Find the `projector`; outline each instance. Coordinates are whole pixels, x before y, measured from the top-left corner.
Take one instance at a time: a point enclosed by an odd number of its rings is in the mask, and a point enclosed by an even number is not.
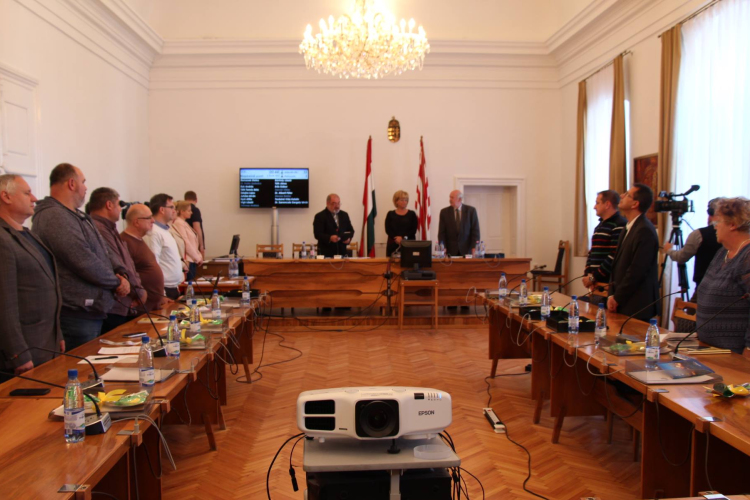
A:
[[[429,435],[438,434],[452,423],[452,407],[450,394],[436,389],[408,387],[354,387],[316,390],[302,392],[297,398],[297,421],[299,429],[309,437],[323,438],[342,437],[364,440],[383,439],[394,439],[402,436]]]

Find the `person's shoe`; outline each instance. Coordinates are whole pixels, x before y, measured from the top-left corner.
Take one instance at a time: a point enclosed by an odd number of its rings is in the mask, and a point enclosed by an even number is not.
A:
[[[447,309],[450,310],[455,310],[453,311],[457,310],[457,306],[447,306]]]
[[[463,311],[467,311],[471,309],[470,308],[469,306],[461,306],[461,310]]]

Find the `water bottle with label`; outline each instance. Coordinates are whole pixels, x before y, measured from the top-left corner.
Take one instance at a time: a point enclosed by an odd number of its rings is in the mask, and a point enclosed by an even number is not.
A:
[[[138,361],[139,371],[139,380],[141,389],[151,393],[152,390],[155,383],[155,373],[153,355],[150,345],[150,339],[147,335],[142,338],[142,345],[140,349]]]
[[[176,317],[173,313],[169,318],[169,322],[167,332],[167,344],[166,348],[168,356],[172,357],[179,358],[180,354],[180,329]]]
[[[310,253],[310,259],[316,259],[317,255],[317,245],[315,244],[311,244]]]
[[[85,412],[83,392],[78,377],[78,369],[68,369],[68,381],[65,387],[64,404],[64,432],[66,443],[76,443],[85,440]]]
[[[193,281],[189,281],[188,284],[187,288],[184,295],[185,300],[187,304],[190,304],[193,299],[195,298],[195,294],[194,290]]]
[[[472,251],[472,256],[476,258],[479,258],[480,256],[480,242],[481,241],[477,240],[474,248]]]
[[[222,315],[220,298],[219,297],[218,290],[215,289],[213,292],[211,303],[212,316],[214,320],[221,320]]]
[[[197,305],[197,300],[193,299],[190,311],[190,332],[191,336],[195,336],[201,332],[201,318],[199,309]]]
[[[445,258],[446,256],[446,251],[444,243],[441,240],[440,245],[440,253],[439,257],[441,258]]]
[[[523,306],[528,305],[528,291],[526,281],[525,279],[522,279],[521,282],[519,289],[519,305]]]
[[[646,344],[645,352],[646,362],[646,368],[651,369],[655,368],[660,355],[660,336],[657,321],[655,318],[650,320],[650,324],[646,334],[645,344]]]
[[[243,280],[242,287],[242,294],[240,302],[240,306],[246,306],[246,307],[250,305],[250,301],[251,293],[250,283],[246,275]]]
[[[549,291],[549,289],[546,285],[543,289],[543,292],[541,302],[541,310],[540,312],[542,320],[545,320],[550,317],[551,311],[551,297]]]
[[[606,310],[603,302],[598,303],[598,308],[595,323],[595,340],[596,346],[599,346],[601,339],[607,335],[607,327]]]
[[[302,243],[302,247],[299,253],[299,258],[302,259],[306,259],[308,258],[306,244],[304,240]]]
[[[482,241],[480,241],[479,257],[482,258],[486,257],[485,256],[485,248],[486,250],[485,243]]]
[[[568,329],[568,333],[576,336],[579,332],[579,306],[576,295],[571,297],[571,302],[569,306]]]
[[[506,297],[508,293],[507,284],[507,280],[506,275],[503,271],[499,280],[498,285],[498,290],[499,296],[501,299]]]

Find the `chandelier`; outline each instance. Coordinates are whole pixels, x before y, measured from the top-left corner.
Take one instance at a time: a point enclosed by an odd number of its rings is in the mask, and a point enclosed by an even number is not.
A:
[[[414,33],[415,22],[412,18],[408,23],[403,19],[397,24],[392,14],[371,8],[371,0],[357,0],[355,11],[350,15],[342,15],[336,21],[331,15],[328,20],[320,19],[320,33],[313,36],[311,24],[307,26],[299,51],[304,57],[307,69],[314,69],[318,72],[344,78],[381,78],[390,74],[398,75],[408,70],[422,69],[425,55],[430,49],[424,30],[421,25]]]

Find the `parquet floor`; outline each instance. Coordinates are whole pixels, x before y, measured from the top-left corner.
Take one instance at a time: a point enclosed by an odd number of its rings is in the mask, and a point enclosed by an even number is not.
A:
[[[164,479],[164,499],[266,499],[266,471],[276,451],[287,438],[299,432],[296,426],[296,398],[303,390],[347,386],[390,385],[433,387],[449,392],[453,399],[453,423],[449,428],[464,468],[480,478],[488,499],[535,498],[521,488],[527,473],[527,455],[503,435],[492,432],[481,411],[488,399],[485,380],[491,366],[487,356],[487,327],[426,330],[379,329],[363,332],[327,332],[271,329],[286,336],[286,344],[302,350],[303,356],[291,362],[262,368],[263,379],[250,385],[235,382],[235,376],[228,374],[229,405],[224,408],[228,429],[217,433],[218,452],[210,452],[201,425],[165,427],[165,433],[178,466],[176,473],[167,466]],[[550,444],[553,420],[545,415],[537,426],[532,424],[533,405],[530,395],[530,376],[524,375],[491,379],[492,407],[509,428],[510,436],[530,450],[532,459],[532,475],[527,487],[549,499],[578,499],[589,495],[609,500],[638,498],[640,463],[632,461],[630,433],[625,423],[616,421],[614,443],[606,444],[606,425],[601,417],[568,417],[557,445]],[[270,477],[271,499],[303,499],[304,472],[297,468],[300,491],[294,494],[288,473],[290,446],[280,454]],[[295,357],[295,352],[279,347],[279,337],[267,336],[263,364]],[[522,372],[527,360],[501,360],[498,374]],[[467,476],[470,498],[482,499],[479,485]],[[260,357],[263,335],[255,336],[256,364]],[[293,464],[301,465],[302,443],[294,452]]]

